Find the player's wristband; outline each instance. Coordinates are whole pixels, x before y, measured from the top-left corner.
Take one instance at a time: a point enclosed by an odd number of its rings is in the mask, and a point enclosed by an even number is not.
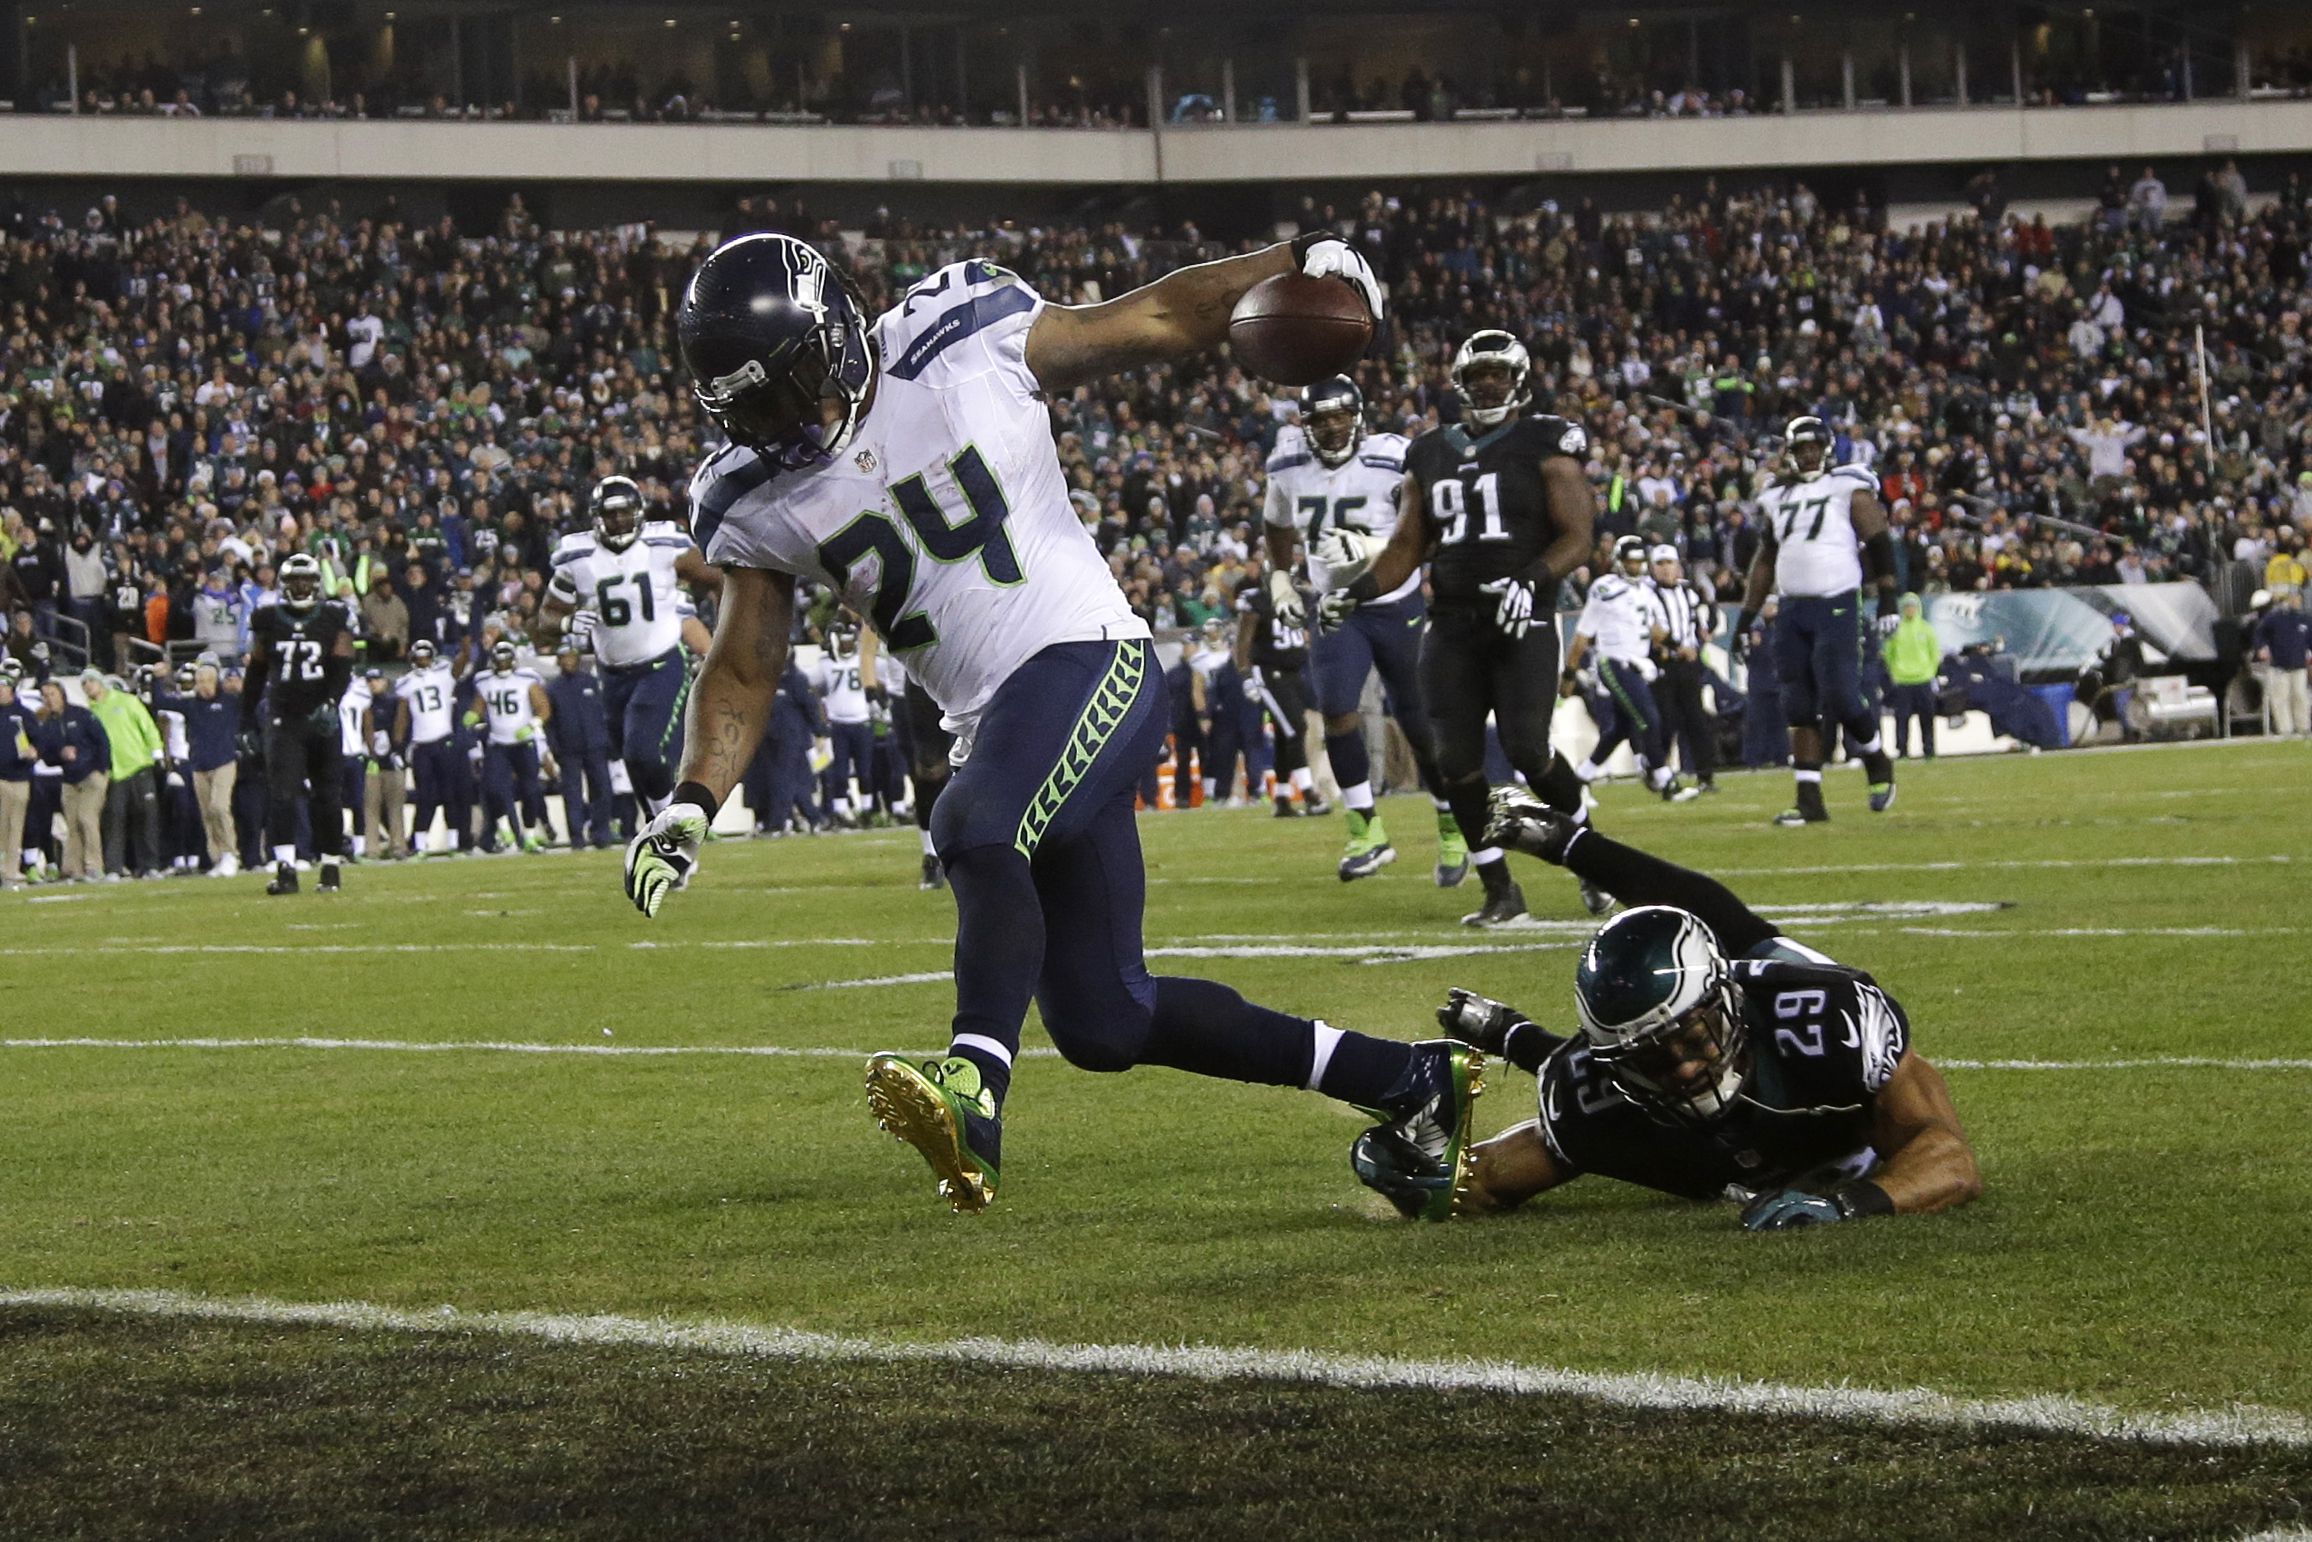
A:
[[[693,803],[705,809],[711,819],[718,813],[721,802],[705,785],[694,781],[684,781],[677,785],[671,801],[677,803]]]
[[[1893,1201],[1882,1187],[1867,1179],[1855,1179],[1838,1185],[1828,1196],[1837,1206],[1843,1219],[1847,1220],[1885,1216],[1895,1213]]]

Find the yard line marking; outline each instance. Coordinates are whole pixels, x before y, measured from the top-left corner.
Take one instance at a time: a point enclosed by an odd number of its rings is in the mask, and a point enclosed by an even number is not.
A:
[[[2258,864],[2287,865],[2295,860],[2289,853],[2276,853],[2250,857],[2210,855],[2116,857],[2069,859],[2001,859],[1807,865],[1714,869],[1714,876],[1753,877],[1886,873],[1919,873],[2128,867],[2132,868],[2252,866]]]
[[[201,1037],[126,1039],[84,1037],[0,1038],[0,1049],[210,1050],[277,1049],[403,1053],[469,1052],[545,1056],[645,1057],[716,1056],[822,1059],[860,1059],[870,1052],[848,1047],[767,1045],[637,1045],[503,1041],[419,1041],[309,1037]],[[2005,1059],[1948,1059],[1938,1056],[1933,1063],[1943,1070],[2053,1072],[2200,1069],[2231,1071],[2312,1071],[2312,1058],[2171,1056],[2081,1060]],[[1059,1051],[1049,1045],[1020,1048],[1020,1058],[1057,1058]],[[899,1053],[931,1057],[935,1050],[906,1050]]]
[[[1948,938],[2033,936],[2038,937],[2138,938],[2143,937],[2237,937],[2295,935],[2300,929],[2291,927],[2236,928],[2230,927],[2169,927],[1971,928],[1944,928],[1906,926],[1895,929],[1905,935]]]
[[[390,944],[283,944],[227,943],[181,944],[118,939],[107,944],[107,952],[162,956],[195,955],[281,955],[294,954],[395,955],[461,952],[509,952],[579,954],[621,950],[760,950],[823,947],[912,946],[912,939],[837,938],[642,940],[623,943],[567,943],[536,941],[456,941]],[[10,954],[81,957],[93,950],[88,946],[45,945],[9,949]],[[945,942],[950,939],[923,939],[924,943]]]
[[[2312,1448],[2312,1418],[2252,1404],[2176,1412],[2142,1412],[2055,1395],[1973,1400],[1924,1388],[1889,1390],[1649,1373],[1596,1372],[1504,1361],[1417,1358],[1202,1345],[1084,1344],[985,1337],[919,1342],[831,1334],[714,1319],[687,1321],[524,1311],[413,1310],[360,1302],[304,1303],[256,1298],[213,1298],[170,1290],[0,1289],[0,1308],[98,1311],[122,1316],[410,1333],[456,1333],[792,1362],[963,1365],[1041,1372],[1308,1384],[1336,1388],[1577,1398],[1623,1408],[1797,1417],[1904,1427],[2015,1430],[2117,1442],[2217,1448]]]

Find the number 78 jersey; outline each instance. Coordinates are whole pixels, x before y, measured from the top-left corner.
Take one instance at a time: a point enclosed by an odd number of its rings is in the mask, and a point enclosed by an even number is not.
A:
[[[832,463],[785,471],[744,447],[728,446],[704,462],[691,482],[692,529],[709,563],[788,573],[826,583],[865,618],[960,730],[967,729],[1002,682],[1035,654],[1058,643],[1147,637],[1069,499],[1040,387],[1026,363],[1026,337],[1044,302],[1013,274],[976,259],[939,270],[913,288],[872,330],[879,363],[873,398],[848,446]]]
[[[694,544],[677,526],[662,522],[644,525],[636,539],[621,552],[604,547],[590,530],[566,535],[552,554],[551,595],[595,615],[594,646],[597,657],[605,666],[626,668],[654,661],[680,643],[682,592],[675,568],[679,557]]]

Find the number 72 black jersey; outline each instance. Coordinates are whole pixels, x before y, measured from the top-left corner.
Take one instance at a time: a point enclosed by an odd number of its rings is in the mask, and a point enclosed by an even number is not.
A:
[[[1542,462],[1554,456],[1586,457],[1589,442],[1581,425],[1555,416],[1537,415],[1515,419],[1474,435],[1468,425],[1451,425],[1425,433],[1411,444],[1405,460],[1439,540],[1429,568],[1433,593],[1440,602],[1480,603],[1482,585],[1527,571],[1561,532],[1542,479]],[[1545,616],[1554,602],[1554,584],[1537,589],[1536,606]]]
[[[325,601],[297,614],[277,604],[259,608],[251,619],[252,650],[263,644],[271,658],[267,696],[272,716],[283,721],[303,717],[326,705],[333,706],[338,693],[330,689],[328,661],[351,628],[344,606]]]
[[[1909,1025],[1901,1007],[1868,976],[1780,938],[1773,938],[1731,966],[1752,1068],[1732,1109],[1707,1126],[1652,1115],[1614,1089],[1577,1039],[1553,1053],[1539,1071],[1540,1131],[1557,1160],[1568,1167],[1699,1200],[1719,1197],[1731,1186],[1755,1190],[1778,1186],[1829,1167],[1846,1166],[1853,1177],[1868,1167],[1877,1096],[1909,1049]]]

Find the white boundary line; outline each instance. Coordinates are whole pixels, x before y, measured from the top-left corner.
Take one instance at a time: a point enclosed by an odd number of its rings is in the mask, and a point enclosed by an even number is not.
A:
[[[849,1047],[765,1045],[636,1045],[502,1041],[415,1041],[301,1036],[148,1038],[136,1039],[81,1036],[0,1038],[0,1050],[102,1049],[107,1050],[214,1050],[283,1049],[423,1054],[463,1052],[542,1056],[645,1057],[711,1056],[863,1060],[870,1051]],[[2041,1072],[2168,1070],[2312,1071],[2312,1058],[2168,1056],[2094,1060],[1937,1058],[1932,1063],[1945,1070]],[[1020,1058],[1056,1058],[1059,1051],[1049,1046],[1028,1046],[1019,1051]],[[926,1049],[901,1052],[929,1058],[939,1052]]]
[[[609,1315],[399,1309],[364,1303],[298,1303],[256,1298],[226,1299],[163,1291],[0,1289],[0,1307],[97,1311],[129,1316],[414,1333],[486,1334],[560,1344],[605,1345],[799,1362],[965,1365],[1054,1373],[1168,1376],[1203,1381],[1267,1381],[1353,1389],[1377,1388],[1585,1399],[1623,1408],[1801,1417],[1908,1427],[2011,1429],[2104,1440],[2201,1447],[2312,1447],[2312,1418],[2250,1405],[2172,1413],[2137,1412],[2056,1395],[1976,1401],[1926,1389],[1883,1390],[1637,1373],[1599,1373],[1498,1361],[1420,1359],[1197,1345],[1071,1344],[990,1338],[913,1343],[714,1320],[685,1322]]]

